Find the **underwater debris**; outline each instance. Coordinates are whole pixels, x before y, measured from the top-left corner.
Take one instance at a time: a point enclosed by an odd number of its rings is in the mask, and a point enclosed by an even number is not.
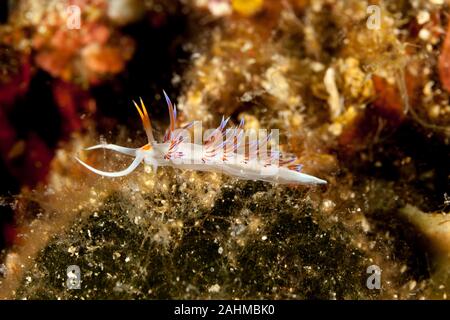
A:
[[[408,205],[399,211],[399,214],[417,229],[423,237],[422,242],[428,247],[431,254],[431,259],[430,266],[432,269],[432,275],[430,281],[433,287],[428,289],[430,295],[438,299],[446,299],[450,294],[450,216],[445,213],[424,213],[414,206]]]
[[[254,15],[260,11],[263,7],[264,3],[264,0],[231,0],[232,8],[237,12],[245,16],[250,16]]]
[[[441,52],[439,56],[439,73],[440,79],[444,88],[449,92],[450,92],[450,31],[449,33],[450,27],[450,21],[449,23],[444,41],[443,43]]]
[[[436,255],[437,260],[435,260],[437,264],[437,268],[442,268],[445,270],[450,271],[450,216],[446,213],[424,213],[414,206],[408,205],[399,211],[400,214],[417,228],[427,239],[431,247],[431,251]]]
[[[337,118],[342,112],[343,109],[342,104],[338,90],[335,81],[335,72],[333,68],[328,68],[325,74],[324,81],[325,86],[329,95],[328,104],[329,104],[331,117],[333,120]]]

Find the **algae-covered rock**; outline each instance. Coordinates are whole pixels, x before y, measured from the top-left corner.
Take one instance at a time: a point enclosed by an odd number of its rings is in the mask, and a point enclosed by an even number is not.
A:
[[[155,207],[161,200],[151,194],[144,195],[146,206],[140,209],[126,194],[115,193],[107,197],[103,205],[86,218],[79,217],[65,234],[52,238],[38,255],[30,269],[25,274],[16,294],[15,298],[60,298],[64,299],[73,298],[93,299],[106,298],[187,298],[236,298],[243,299],[276,298],[301,299],[310,298],[333,299],[370,297],[379,294],[366,288],[366,267],[372,263],[358,248],[353,247],[348,236],[338,231],[342,227],[338,222],[330,231],[322,227],[314,218],[316,210],[306,190],[274,187],[265,183],[245,182],[226,183],[213,203],[194,215],[190,207],[183,204],[184,198],[176,189],[167,200],[171,203],[169,211],[158,213]],[[81,268],[82,290],[68,290],[66,270],[69,265],[77,265]]]

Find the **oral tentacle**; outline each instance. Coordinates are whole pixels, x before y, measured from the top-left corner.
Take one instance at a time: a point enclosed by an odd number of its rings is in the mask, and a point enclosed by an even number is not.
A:
[[[126,155],[133,156],[135,157],[136,155],[136,150],[138,149],[133,148],[129,148],[120,146],[113,144],[99,144],[83,149],[88,151],[98,149],[107,149],[115,151]]]
[[[76,157],[75,159],[81,164],[88,169],[97,174],[108,177],[119,177],[124,176],[129,174],[137,168],[143,159],[143,155],[137,155],[136,157],[130,165],[129,167],[121,171],[111,172],[102,171],[94,168]]]

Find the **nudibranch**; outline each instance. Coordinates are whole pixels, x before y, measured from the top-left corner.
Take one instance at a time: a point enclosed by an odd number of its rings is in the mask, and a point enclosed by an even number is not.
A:
[[[77,158],[76,159],[85,167],[95,173],[107,177],[121,177],[129,174],[138,167],[141,162],[152,166],[155,173],[158,167],[167,166],[182,169],[223,173],[244,180],[256,180],[284,184],[326,184],[326,181],[301,172],[302,166],[298,164],[295,156],[282,154],[279,150],[273,150],[267,151],[267,147],[271,141],[271,135],[267,135],[263,140],[246,141],[244,133],[244,120],[242,119],[239,125],[230,129],[225,129],[229,119],[222,118],[220,125],[207,136],[204,142],[196,143],[191,143],[189,137],[186,133],[196,122],[191,122],[180,129],[176,127],[177,110],[165,92],[163,92],[168,106],[170,118],[170,124],[166,132],[162,143],[158,143],[154,138],[151,123],[146,107],[141,98],[140,106],[135,102],[133,102],[140,116],[149,142],[140,148],[129,148],[111,144],[100,144],[89,147],[84,150],[109,149],[133,157],[132,163],[125,170],[114,172],[107,172],[96,169]]]

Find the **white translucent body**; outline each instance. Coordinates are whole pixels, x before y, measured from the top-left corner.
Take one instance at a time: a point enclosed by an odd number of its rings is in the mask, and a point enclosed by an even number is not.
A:
[[[205,149],[203,145],[188,143],[182,143],[177,147],[176,152],[180,152],[182,156],[172,159],[167,159],[163,156],[168,153],[170,147],[170,143],[154,143],[151,149],[146,150],[142,148],[135,149],[122,147],[110,144],[97,145],[86,149],[90,150],[102,148],[112,150],[135,157],[135,159],[127,169],[116,172],[107,172],[96,169],[77,159],[81,164],[90,170],[100,175],[108,177],[117,177],[124,176],[132,172],[143,161],[147,164],[152,165],[155,171],[160,167],[168,166],[181,169],[223,173],[245,180],[258,180],[283,184],[326,184],[326,181],[310,175],[292,170],[286,167],[280,167],[275,163],[268,165],[263,161],[256,159],[250,159],[248,162],[243,155],[237,154],[224,160],[221,154],[214,157],[205,156]]]

